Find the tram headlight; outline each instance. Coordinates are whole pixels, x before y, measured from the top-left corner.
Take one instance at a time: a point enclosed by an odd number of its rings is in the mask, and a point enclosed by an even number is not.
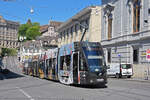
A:
[[[103,74],[101,73],[97,74],[100,76]]]
[[[86,76],[86,74],[83,74],[82,77],[85,78]]]
[[[90,80],[90,83],[93,83],[93,80]]]
[[[100,69],[95,69],[95,72],[98,72],[99,70]]]
[[[86,75],[87,77],[85,70],[82,74],[82,77],[85,78],[86,78]]]

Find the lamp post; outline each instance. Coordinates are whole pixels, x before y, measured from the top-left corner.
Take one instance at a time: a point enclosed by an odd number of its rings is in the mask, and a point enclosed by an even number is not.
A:
[[[118,54],[119,59],[120,69],[119,77],[121,77],[121,54]]]
[[[22,60],[21,54],[23,51],[23,49],[21,53],[21,51],[22,47],[22,43],[25,39],[26,41],[26,36],[21,36],[20,35],[19,40],[21,42],[20,45],[21,43],[20,48],[20,56],[21,60],[20,58],[21,62]]]

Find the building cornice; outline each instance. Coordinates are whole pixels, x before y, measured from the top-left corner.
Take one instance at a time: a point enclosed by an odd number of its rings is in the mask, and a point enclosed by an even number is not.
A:
[[[57,30],[58,32],[63,28],[73,22],[72,20],[74,19],[78,19],[82,16],[86,14],[91,12],[92,10],[92,8],[96,8],[98,6],[92,6],[85,8],[78,13],[74,16],[69,19],[58,27]]]
[[[124,44],[137,41],[145,40],[150,39],[150,33],[149,35],[150,30],[146,30],[148,31],[144,31],[130,34],[117,37],[113,38],[108,40],[109,39],[105,40],[102,40],[101,42],[103,46],[115,45],[119,44],[121,44],[119,45]]]

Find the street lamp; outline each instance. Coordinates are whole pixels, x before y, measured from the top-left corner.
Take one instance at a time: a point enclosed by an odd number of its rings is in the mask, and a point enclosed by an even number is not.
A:
[[[26,40],[26,36],[20,36],[19,39],[22,43],[23,40]]]
[[[20,35],[19,40],[21,43],[20,50],[20,54],[19,54],[21,59],[19,60],[22,61],[21,53],[24,51],[22,49],[22,52],[21,52],[22,44],[23,41],[26,40],[26,36],[21,36]]]
[[[118,54],[120,66],[120,73],[119,73],[121,76],[121,54]]]
[[[82,42],[86,32],[88,30],[88,26],[86,25],[80,24],[79,20],[77,19],[72,19],[73,22],[77,22],[78,24],[79,25],[85,29],[82,35],[80,42]]]

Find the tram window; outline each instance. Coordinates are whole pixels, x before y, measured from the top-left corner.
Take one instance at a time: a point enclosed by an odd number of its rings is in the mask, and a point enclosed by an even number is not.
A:
[[[36,62],[33,62],[33,66],[31,67],[35,67],[36,66]]]
[[[43,60],[41,68],[42,67],[44,67],[44,62]]]
[[[82,54],[79,61],[80,65],[79,70],[82,71],[87,71],[87,67],[84,57],[83,59],[83,55]]]
[[[42,68],[42,62],[40,60],[40,68]]]
[[[60,59],[60,70],[64,70],[63,69],[64,57],[65,56],[61,56]]]
[[[72,55],[68,55],[67,54],[66,59],[67,70],[70,70],[71,56]]]
[[[67,55],[65,56],[61,56],[60,61],[60,69],[63,70],[70,70],[71,57],[71,55]]]
[[[52,65],[52,59],[49,59],[49,67],[53,66]]]
[[[80,66],[79,70],[82,71],[86,71],[87,69],[86,62],[82,59],[80,62]]]
[[[39,67],[41,67],[41,62],[39,62]]]
[[[55,66],[56,62],[56,58],[53,58],[53,69]]]
[[[29,62],[28,66],[31,67],[32,66],[32,62]]]
[[[36,68],[38,64],[38,63],[36,60]]]
[[[46,66],[49,66],[49,59],[47,59],[46,62]]]

